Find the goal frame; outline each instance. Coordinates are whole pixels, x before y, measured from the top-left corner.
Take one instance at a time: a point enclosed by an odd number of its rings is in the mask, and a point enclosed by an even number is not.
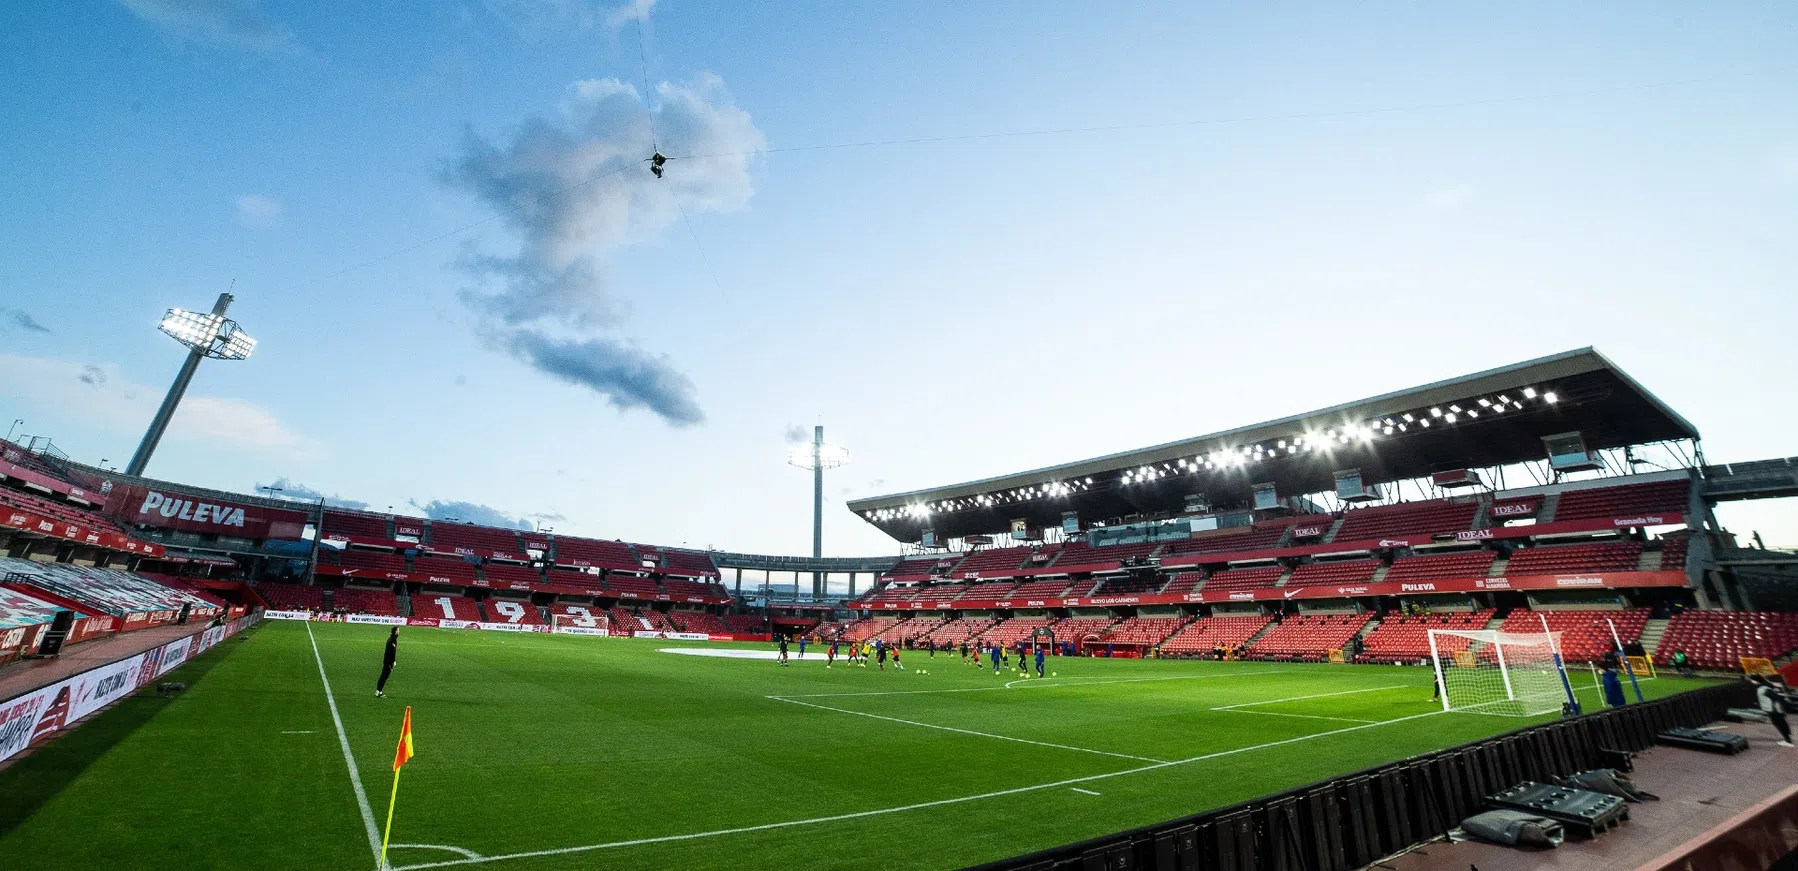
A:
[[[1456,708],[1443,663],[1444,652],[1438,642],[1438,636],[1452,636],[1490,644],[1493,665],[1497,670],[1504,697],[1496,701],[1515,703],[1523,710],[1531,700],[1548,701],[1542,694],[1520,696],[1517,684],[1512,679],[1517,663],[1506,659],[1507,648],[1518,649],[1524,639],[1532,638],[1547,648],[1548,658],[1546,662],[1557,678],[1568,711],[1576,714],[1580,711],[1559,648],[1558,633],[1551,631],[1540,633],[1508,633],[1496,630],[1465,630],[1429,628],[1427,634],[1434,683],[1444,712],[1459,711],[1507,716],[1537,716],[1550,713],[1552,709],[1514,714],[1475,710],[1478,706],[1493,704],[1488,701]],[[1475,659],[1474,668],[1478,668],[1477,655],[1471,654]]]

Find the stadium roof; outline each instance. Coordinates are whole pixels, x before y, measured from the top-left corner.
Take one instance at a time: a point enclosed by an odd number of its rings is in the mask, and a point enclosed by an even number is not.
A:
[[[1358,469],[1367,485],[1419,478],[1447,470],[1488,468],[1544,458],[1543,437],[1577,430],[1590,450],[1699,438],[1699,430],[1597,351],[1588,347],[1284,418],[1175,442],[1050,467],[948,486],[850,501],[848,508],[900,541],[918,541],[923,530],[934,529],[940,539],[1008,531],[1012,519],[1025,519],[1031,527],[1060,527],[1063,512],[1076,511],[1083,522],[1132,516],[1181,513],[1191,495],[1220,510],[1250,506],[1253,484],[1273,482],[1282,498],[1334,490],[1337,470]]]

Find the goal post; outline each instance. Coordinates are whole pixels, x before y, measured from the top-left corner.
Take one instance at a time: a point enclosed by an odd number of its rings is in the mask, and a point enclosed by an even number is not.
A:
[[[1428,638],[1437,691],[1444,710],[1526,717],[1558,712],[1573,695],[1560,661],[1556,633],[1518,633],[1493,630],[1430,629]]]

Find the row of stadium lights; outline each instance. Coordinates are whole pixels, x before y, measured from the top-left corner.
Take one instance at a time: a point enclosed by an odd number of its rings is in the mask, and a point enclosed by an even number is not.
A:
[[[1450,425],[1463,421],[1525,409],[1525,402],[1538,400],[1550,406],[1559,402],[1557,393],[1525,386],[1519,399],[1505,393],[1469,400],[1466,406],[1456,403],[1375,419],[1365,424],[1358,424],[1273,442],[1216,451],[1204,456],[1144,466],[1124,471],[1121,479],[1127,486],[1186,473],[1239,467],[1284,455],[1290,456],[1360,441],[1369,442],[1382,435],[1391,436],[1414,427],[1427,430],[1435,420]],[[925,518],[937,511],[953,511],[1065,495],[1090,489],[1094,480],[1088,478],[1056,482],[1003,492],[867,512],[868,520],[888,520],[901,517]]]

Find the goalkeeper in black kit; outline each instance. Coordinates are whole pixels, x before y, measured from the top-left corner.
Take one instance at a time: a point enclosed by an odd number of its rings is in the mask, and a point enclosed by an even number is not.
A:
[[[399,626],[394,626],[386,643],[382,669],[377,684],[377,697],[384,697],[384,687],[390,676],[396,664]]]

